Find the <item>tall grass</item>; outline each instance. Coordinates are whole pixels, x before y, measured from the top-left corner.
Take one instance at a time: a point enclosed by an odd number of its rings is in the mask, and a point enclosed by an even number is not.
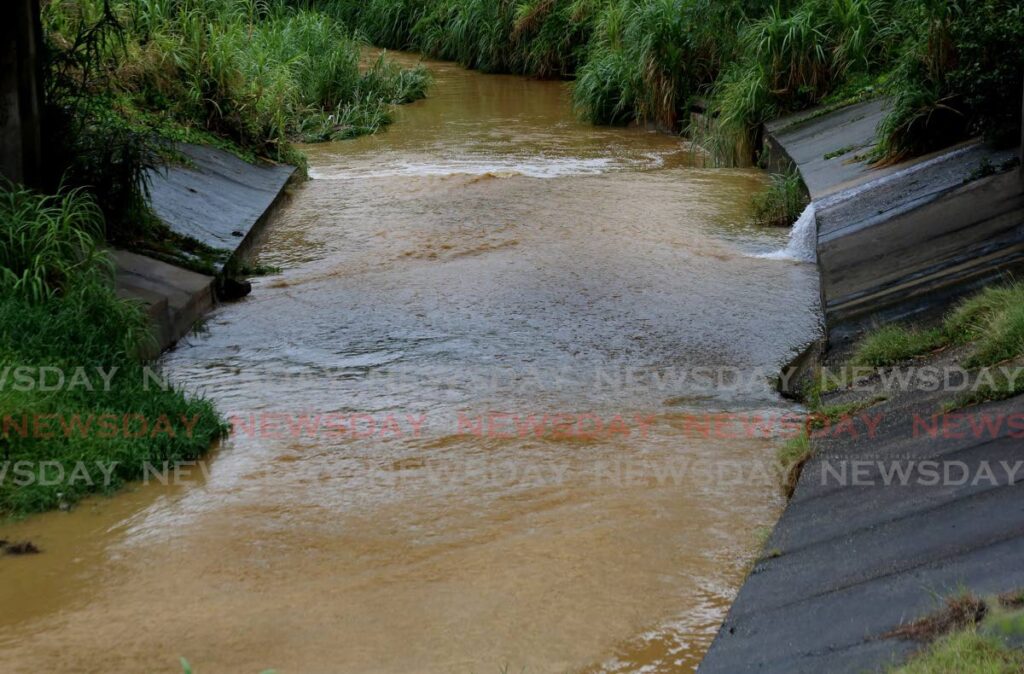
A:
[[[746,24],[740,35],[740,46],[736,59],[712,88],[712,113],[716,120],[714,136],[707,141],[722,161],[734,161],[738,150],[748,152],[761,124],[778,115],[817,104],[856,74],[870,72],[889,48],[886,32],[881,28],[892,10],[891,0],[806,0],[788,12],[774,5],[764,17]]]
[[[894,26],[907,37],[903,43],[889,89],[894,101],[893,108],[879,129],[878,160],[892,162],[933,150],[973,134],[983,134],[999,144],[1010,145],[1018,142],[1021,119],[1021,98],[1024,93],[1024,58],[1019,46],[1024,38],[1024,7],[1014,0],[918,0],[904,6]]]
[[[776,226],[787,227],[794,224],[809,203],[809,197],[798,172],[790,171],[785,173],[772,175],[770,184],[764,191],[752,197],[753,215],[755,223],[766,226]]]
[[[19,296],[34,302],[41,302],[64,292],[71,284],[110,271],[97,243],[103,232],[102,214],[96,204],[79,190],[68,191],[52,196],[40,195],[3,181],[0,186],[0,286],[6,295]]]
[[[317,128],[317,139],[342,138],[378,130],[389,122],[388,107],[424,96],[429,77],[424,69],[404,70],[380,64],[365,71],[361,68],[361,43],[332,13],[291,5],[282,0],[109,0],[117,21],[124,27],[123,58],[112,57],[115,78],[125,109],[151,110],[180,124],[216,133],[260,155],[277,160],[291,159],[288,140],[309,139],[308,128]],[[85,6],[90,14],[106,0],[54,0],[47,8],[49,33],[58,39]]]
[[[0,186],[0,383],[0,462],[5,466],[7,479],[0,481],[0,515],[28,513],[70,503],[91,492],[111,489],[142,474],[143,462],[173,462],[198,458],[223,431],[223,425],[210,403],[177,390],[145,386],[139,354],[150,338],[148,321],[139,307],[117,297],[113,289],[110,262],[98,246],[103,224],[96,203],[79,189],[48,197],[8,184]],[[93,386],[60,387],[53,391],[37,385],[25,386],[14,379],[15,368],[37,373],[40,368],[55,368],[69,377],[79,367],[94,378]],[[88,432],[65,432],[61,424],[100,416],[135,419],[130,432],[111,434],[94,424]],[[96,462],[115,463],[110,484],[68,479],[78,461],[84,461],[97,479]],[[41,468],[52,485],[35,480],[21,485],[9,471],[20,464],[38,477]],[[161,417],[168,419],[167,431],[156,435],[137,434],[142,418],[151,424]],[[95,368],[114,373],[109,390],[99,385]]]

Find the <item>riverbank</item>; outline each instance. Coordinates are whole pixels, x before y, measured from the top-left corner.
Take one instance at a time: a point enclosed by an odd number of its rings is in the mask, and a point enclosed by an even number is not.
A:
[[[135,252],[121,250],[114,252],[116,284],[119,295],[142,305],[153,326],[155,343],[151,355],[160,354],[186,335],[214,306],[218,298],[234,299],[241,290],[225,288],[226,284],[237,285],[239,273],[244,277],[249,257],[266,224],[285,197],[286,188],[296,175],[297,168],[286,165],[253,165],[226,151],[206,146],[178,145],[183,161],[151,170],[149,174],[150,206],[167,230],[198,252],[146,250]]]
[[[822,372],[841,378],[866,334],[894,320],[924,333],[961,298],[1008,279],[1020,268],[1024,198],[1015,153],[994,150],[977,141],[879,171],[864,163],[884,103],[869,103],[823,115],[784,120],[769,126],[766,141],[778,165],[790,164],[800,171],[817,206],[814,227],[827,335],[788,371],[789,394],[805,395],[822,422],[811,426],[811,437],[794,493],[700,668],[700,673],[877,671],[904,661],[937,635],[914,638],[898,637],[900,628],[941,609],[944,598],[966,591],[981,597],[1014,592],[1024,584],[1018,560],[1024,549],[1017,489],[1024,397],[963,408],[993,395],[984,370],[978,370],[969,344],[928,354],[943,344],[890,351],[876,375],[821,385]],[[1017,377],[1019,361],[992,363]]]
[[[724,460],[738,473],[773,458],[773,441],[764,435],[701,436],[700,421],[732,413],[776,420],[792,410],[761,376],[725,392],[685,374],[722,365],[769,373],[816,328],[814,268],[755,257],[785,245],[786,231],[751,226],[748,197],[767,183],[760,170],[695,168],[690,146],[678,137],[637,128],[594,127],[575,118],[565,83],[482,74],[431,60],[436,85],[430,98],[400,108],[388,133],[305,147],[312,179],[298,185],[265,233],[258,260],[283,272],[255,279],[253,293],[210,314],[206,330],[185,340],[160,360],[169,379],[206,395],[240,427],[175,486],[153,485],[3,528],[4,538],[39,541],[43,556],[0,559],[16,581],[0,587],[4,626],[0,656],[13,672],[80,668],[173,671],[180,656],[204,670],[382,671],[545,671],[696,667],[752,556],[759,527],[775,520],[781,500],[770,482],[739,489],[704,477]],[[152,596],[175,595],[175,611],[153,611]],[[68,531],[96,532],[68,545]]]

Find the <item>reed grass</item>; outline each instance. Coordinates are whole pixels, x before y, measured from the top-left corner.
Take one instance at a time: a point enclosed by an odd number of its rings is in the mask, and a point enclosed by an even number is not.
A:
[[[122,50],[107,58],[117,92],[132,102],[121,109],[158,110],[182,125],[211,131],[261,156],[277,160],[292,160],[289,140],[337,139],[376,131],[390,122],[389,106],[423,97],[430,78],[424,68],[402,69],[380,61],[368,68],[361,67],[361,41],[331,12],[293,5],[281,0],[110,0],[114,16],[122,28]],[[48,33],[55,44],[67,39],[65,33],[98,13],[105,0],[53,0],[46,9]]]
[[[151,339],[149,324],[140,307],[117,297],[113,289],[111,263],[99,246],[103,224],[99,209],[90,196],[80,190],[67,190],[50,197],[8,184],[0,186],[0,399],[0,468],[5,472],[0,484],[0,516],[24,514],[72,504],[89,493],[114,490],[125,482],[141,476],[145,461],[157,465],[195,459],[203,455],[225,429],[212,404],[198,396],[188,396],[179,389],[146,386],[140,354]],[[110,387],[62,386],[51,390],[38,385],[19,385],[12,375],[16,368],[55,368],[65,374],[81,368],[90,373],[99,367],[113,374]],[[169,421],[168,431],[155,436],[111,435],[96,426],[83,433],[62,431],[61,422],[100,416],[144,418],[151,424],[163,416]],[[95,473],[93,483],[67,480],[79,461],[95,470],[96,462],[115,463],[110,484],[103,484]],[[46,475],[54,484],[20,483],[13,471],[23,465],[37,476],[44,461]]]
[[[1021,82],[1024,77],[1024,55],[1014,48],[1024,36],[1024,10],[1012,0],[779,0],[325,0],[319,4],[377,44],[414,50],[490,72],[510,72],[542,77],[574,77],[573,102],[581,117],[600,124],[654,123],[666,129],[688,130],[688,112],[700,99],[710,99],[710,133],[701,131],[701,141],[724,163],[751,160],[761,123],[777,115],[830,101],[855,99],[887,93],[895,99],[895,109],[880,130],[879,158],[890,162],[950,142],[970,131],[997,131],[1007,136],[1019,123]]]

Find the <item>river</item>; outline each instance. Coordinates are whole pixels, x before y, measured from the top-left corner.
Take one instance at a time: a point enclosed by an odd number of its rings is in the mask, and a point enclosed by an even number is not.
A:
[[[782,505],[776,485],[760,473],[781,441],[777,420],[794,411],[773,393],[767,378],[817,332],[817,273],[812,265],[756,257],[785,245],[787,233],[749,227],[749,196],[767,184],[760,170],[704,169],[684,140],[644,129],[595,128],[574,120],[566,84],[468,72],[451,64],[430,62],[436,80],[428,99],[399,109],[391,129],[375,136],[308,147],[311,180],[298,186],[267,230],[258,259],[283,271],[257,280],[249,298],[217,308],[204,327],[161,360],[172,380],[211,397],[237,428],[205,464],[172,486],[136,485],[122,494],[0,527],[5,538],[34,540],[45,554],[0,560],[0,669],[6,672],[179,671],[178,657],[187,657],[197,672],[661,672],[694,670],[759,548],[759,530],[773,523]],[[766,419],[765,433],[742,430],[749,419]]]

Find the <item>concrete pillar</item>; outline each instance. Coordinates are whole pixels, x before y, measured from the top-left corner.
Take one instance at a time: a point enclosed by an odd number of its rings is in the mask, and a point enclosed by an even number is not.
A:
[[[6,6],[0,13],[0,174],[12,181],[38,186],[42,171],[41,138],[42,84],[41,47],[41,30],[39,14],[39,0],[5,0]]]

